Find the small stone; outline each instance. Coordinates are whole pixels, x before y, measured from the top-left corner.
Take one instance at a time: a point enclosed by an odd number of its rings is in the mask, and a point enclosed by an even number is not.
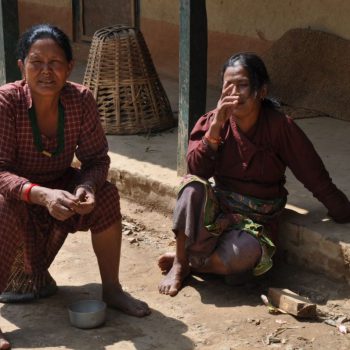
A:
[[[276,337],[269,337],[269,343],[281,343],[281,339]]]
[[[348,321],[349,320],[347,316],[339,316],[337,320],[337,323],[340,324],[341,324]]]
[[[346,326],[344,325],[340,325],[339,324],[338,329],[340,332],[340,333],[345,334],[347,334],[348,331]]]
[[[129,235],[133,232],[132,231],[127,229],[128,230],[124,230],[123,233],[125,235]]]
[[[280,319],[277,319],[275,322],[279,324],[285,324],[288,322]]]
[[[324,319],[324,323],[331,326],[336,327],[337,325],[336,321],[335,321],[331,319],[326,319],[325,321]]]

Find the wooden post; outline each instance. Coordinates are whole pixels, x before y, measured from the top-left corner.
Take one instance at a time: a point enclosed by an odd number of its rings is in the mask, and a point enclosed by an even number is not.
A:
[[[201,115],[205,113],[206,101],[207,65],[207,25],[206,4],[205,0],[180,0],[180,32],[179,75],[179,88],[180,92],[179,103],[178,138],[177,165],[177,173],[181,176],[187,172],[186,157],[189,135],[195,123]]]
[[[18,11],[17,0],[0,0],[0,85],[20,79],[20,73],[17,65],[16,50],[16,46],[19,34],[18,23]]]
[[[72,0],[73,18],[73,41],[76,42],[80,42],[82,33],[81,32],[81,25],[80,27],[81,21],[81,0]]]

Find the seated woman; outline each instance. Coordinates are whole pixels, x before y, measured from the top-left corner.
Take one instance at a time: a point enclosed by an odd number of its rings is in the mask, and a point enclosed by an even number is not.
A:
[[[173,230],[176,236],[176,253],[166,253],[159,258],[158,264],[163,273],[167,274],[159,286],[159,293],[175,296],[181,288],[184,280],[192,271],[225,275],[243,275],[249,273],[260,275],[270,269],[277,239],[278,217],[286,203],[287,191],[284,186],[286,166],[290,168],[295,175],[328,210],[329,215],[338,223],[350,222],[350,201],[333,183],[322,161],[304,132],[288,117],[275,109],[273,103],[266,98],[269,79],[264,63],[257,55],[249,53],[240,53],[231,57],[223,66],[223,84],[222,93],[216,108],[199,119],[191,133],[187,157],[189,175],[184,178],[175,209]],[[213,187],[207,180],[213,177],[215,183]]]
[[[0,87],[0,294],[0,302],[24,301],[53,294],[58,287],[47,270],[70,232],[91,230],[93,248],[96,255],[101,277],[103,299],[108,305],[131,315],[140,317],[150,314],[148,304],[135,299],[123,290],[119,281],[119,267],[121,244],[121,219],[118,190],[106,180],[110,162],[107,142],[100,122],[96,103],[90,91],[84,86],[66,81],[73,67],[72,52],[68,37],[58,28],[50,25],[39,25],[31,28],[21,36],[18,46],[19,59],[18,64],[24,79]],[[74,154],[81,163],[81,169],[71,167]]]

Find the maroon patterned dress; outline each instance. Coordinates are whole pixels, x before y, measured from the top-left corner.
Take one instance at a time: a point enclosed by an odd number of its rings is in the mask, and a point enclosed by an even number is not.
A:
[[[78,84],[67,82],[60,95],[60,101],[64,109],[64,150],[56,156],[48,157],[38,151],[34,142],[28,111],[32,104],[30,91],[25,81],[19,81],[0,87],[0,262],[0,293],[9,289],[9,281],[14,279],[19,272],[14,269],[14,265],[22,264],[22,275],[31,276],[32,280],[47,270],[63,243],[68,233],[77,231],[90,229],[93,234],[103,231],[120,218],[119,196],[116,188],[106,181],[110,160],[108,154],[108,145],[101,125],[95,100],[89,90]],[[73,193],[76,186],[87,181],[92,182],[96,188],[96,206],[91,214],[83,216],[77,214],[65,221],[58,221],[51,216],[46,208],[38,205],[28,204],[21,200],[21,191],[24,184],[29,181],[50,188],[63,189]],[[43,148],[51,152],[57,148],[57,139],[42,136]],[[81,164],[80,170],[70,167],[75,154]]]

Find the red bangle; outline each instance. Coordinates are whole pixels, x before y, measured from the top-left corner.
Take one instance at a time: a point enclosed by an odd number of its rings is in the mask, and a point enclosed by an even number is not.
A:
[[[28,203],[30,203],[30,193],[33,187],[35,186],[39,186],[38,184],[32,183],[28,185],[23,194],[23,200],[27,202]]]
[[[207,132],[206,132],[204,136],[206,140],[213,144],[217,144],[217,145],[221,144],[222,140],[221,137],[217,138],[210,137]]]

